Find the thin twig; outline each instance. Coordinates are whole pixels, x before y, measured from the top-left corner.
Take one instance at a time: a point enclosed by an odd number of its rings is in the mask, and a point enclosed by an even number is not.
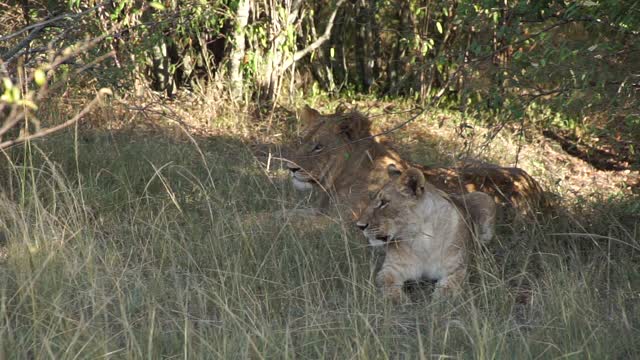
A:
[[[101,89],[94,99],[88,104],[77,114],[72,118],[59,125],[39,131],[34,134],[20,138],[16,139],[10,140],[0,143],[0,150],[2,150],[12,146],[42,137],[58,131],[70,126],[76,123],[92,109],[94,105],[100,101],[103,94],[111,94],[110,90],[106,89]]]
[[[38,31],[52,23],[56,22],[63,19],[80,17],[99,8],[104,5],[97,5],[93,7],[79,13],[72,14],[68,13],[63,14],[50,19],[39,22],[25,27],[11,34],[1,37],[0,38],[0,42],[6,41],[15,37],[31,29],[38,28],[36,31]]]
[[[287,60],[282,66],[281,72],[283,72],[296,62],[305,56],[319,47],[325,42],[329,39],[336,15],[340,7],[344,2],[346,0],[339,0],[336,4],[335,8],[329,19],[324,32],[321,36],[308,46],[301,50],[296,52],[291,59]]]
[[[46,26],[42,25],[35,28],[35,30],[30,33],[27,37],[22,40],[12,49],[8,51],[2,55],[1,60],[5,62],[11,62],[12,59],[16,54],[20,53],[22,49],[26,47],[30,44],[32,40],[34,40],[45,27]]]
[[[431,98],[429,102],[422,107],[413,108],[420,110],[416,114],[399,124],[389,129],[376,134],[371,135],[358,139],[350,141],[342,145],[340,145],[327,149],[327,151],[332,151],[341,149],[352,144],[386,135],[396,131],[408,125],[426,112],[426,110],[438,103],[450,85],[462,72],[465,64],[464,64],[458,68],[445,83],[437,94]],[[313,157],[319,155],[309,155],[305,157]],[[290,162],[289,160],[283,159],[286,161]]]

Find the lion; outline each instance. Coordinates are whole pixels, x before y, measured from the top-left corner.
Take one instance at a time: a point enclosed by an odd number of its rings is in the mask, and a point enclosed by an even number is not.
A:
[[[287,159],[287,165],[295,188],[302,191],[319,188],[326,194],[319,205],[323,209],[327,207],[331,198],[346,207],[351,216],[356,219],[367,205],[370,198],[376,192],[389,180],[387,173],[387,165],[394,164],[401,172],[411,167],[419,168],[431,184],[450,194],[460,194],[477,191],[491,195],[497,203],[511,207],[524,214],[534,213],[544,202],[543,192],[537,182],[522,169],[513,167],[503,167],[487,164],[477,164],[458,167],[429,167],[405,162],[390,145],[372,134],[370,120],[358,111],[340,112],[330,115],[323,115],[308,106],[300,111],[300,118],[303,125],[301,145]]]
[[[448,195],[427,181],[421,169],[413,168],[401,172],[393,166],[389,166],[389,173],[391,180],[377,193],[375,198],[362,213],[356,224],[365,235],[371,246],[384,246],[386,256],[381,268],[376,277],[376,282],[382,290],[384,296],[396,302],[403,301],[402,287],[405,281],[426,278],[436,281],[435,297],[458,293],[466,276],[467,260],[472,242],[476,239],[482,243],[488,242],[494,235],[496,205],[491,196],[481,192],[473,192],[461,195]]]

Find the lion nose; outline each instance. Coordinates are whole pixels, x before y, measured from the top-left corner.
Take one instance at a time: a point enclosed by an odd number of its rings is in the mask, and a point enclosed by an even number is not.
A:
[[[368,226],[368,224],[364,224],[359,222],[357,223],[356,224],[356,225],[360,230],[364,231]]]

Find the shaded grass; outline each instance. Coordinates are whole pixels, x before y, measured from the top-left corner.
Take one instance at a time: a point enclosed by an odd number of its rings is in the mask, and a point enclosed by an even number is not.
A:
[[[7,199],[0,201],[0,229],[5,235],[7,256],[0,264],[0,350],[7,358],[42,357],[67,358],[140,358],[183,357],[208,358],[508,358],[632,358],[638,356],[640,267],[637,200],[612,201],[586,206],[537,223],[500,226],[497,240],[481,252],[464,297],[445,302],[431,301],[428,286],[416,286],[412,291],[413,303],[396,306],[383,302],[372,283],[377,255],[367,249],[361,236],[348,223],[335,218],[290,216],[280,210],[299,206],[299,200],[280,171],[267,173],[239,140],[219,137],[181,143],[159,137],[124,134],[88,134],[82,138],[60,137],[31,147],[23,164],[5,167],[13,181],[4,187]]]

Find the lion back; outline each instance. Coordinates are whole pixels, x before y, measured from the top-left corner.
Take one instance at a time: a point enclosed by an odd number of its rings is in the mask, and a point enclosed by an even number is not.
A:
[[[546,206],[545,196],[540,185],[525,171],[519,168],[511,167],[502,167],[486,164],[474,164],[456,168],[424,168],[423,170],[429,181],[446,192],[457,194],[479,191],[491,195],[497,203],[509,206],[515,209],[523,215],[532,215]]]
[[[496,211],[496,204],[492,197],[482,192],[471,192],[471,193],[460,195],[451,195],[451,198],[456,206],[461,210],[472,223],[476,237],[482,242],[487,242],[492,239],[495,233]]]

